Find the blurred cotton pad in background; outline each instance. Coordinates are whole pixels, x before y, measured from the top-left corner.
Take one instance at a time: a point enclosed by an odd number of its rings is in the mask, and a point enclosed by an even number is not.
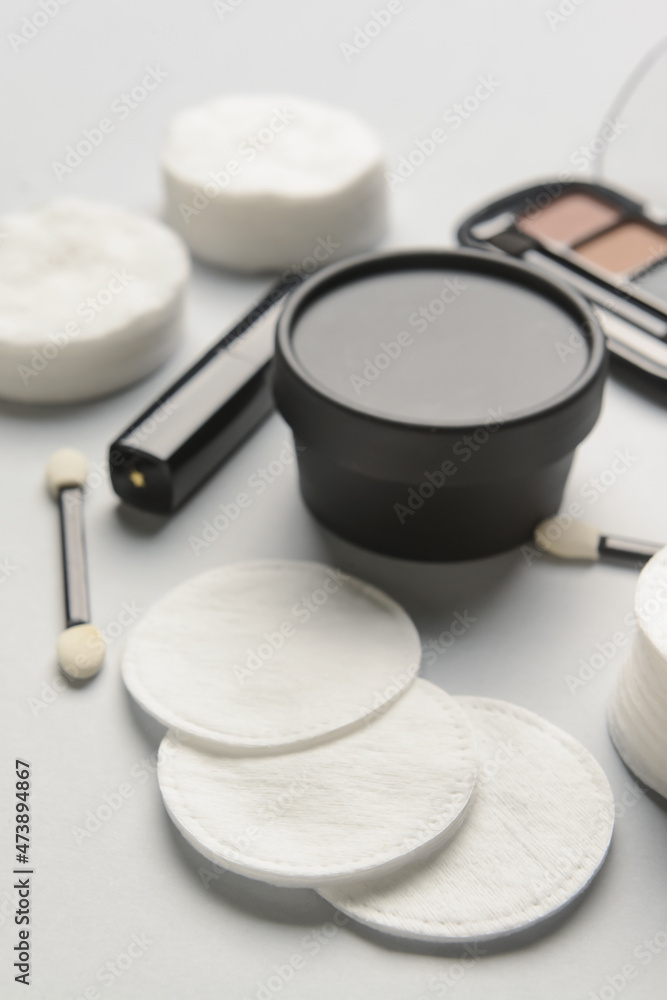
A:
[[[180,238],[159,222],[116,206],[75,198],[62,198],[33,211],[19,212],[0,218],[0,380],[0,396],[7,399],[39,403],[70,402],[92,398],[116,390],[147,375],[165,361],[176,345],[182,296],[189,273],[189,256]]]
[[[369,249],[385,234],[387,199],[383,152],[376,137],[363,121],[346,111],[278,94],[229,96],[183,111],[171,124],[162,158],[167,197],[166,216],[196,255],[209,262],[243,271],[279,271],[312,260],[313,267],[346,254]]]
[[[510,703],[484,698],[456,698],[471,721],[479,755],[479,777],[474,801],[459,831],[444,847],[384,878],[324,888],[320,893],[339,909],[360,922],[390,934],[432,941],[458,943],[501,937],[532,926],[559,911],[587,887],[606,858],[614,822],[614,801],[605,774],[590,753],[570,736],[533,713]]]
[[[309,886],[391,870],[434,849],[458,829],[470,802],[477,774],[477,758],[470,722],[458,704],[439,688],[419,679],[400,699],[360,728],[318,746],[267,756],[231,756],[168,733],[161,746],[158,779],[168,813],[185,838],[208,859],[240,874],[278,885]]]
[[[156,603],[140,621],[127,642],[122,667],[126,686],[142,707],[162,723],[230,749],[261,752],[317,742],[338,731],[352,727],[395,698],[411,684],[419,668],[421,649],[418,633],[407,613],[386,594],[333,568],[314,563],[268,560],[222,566],[181,584]]]

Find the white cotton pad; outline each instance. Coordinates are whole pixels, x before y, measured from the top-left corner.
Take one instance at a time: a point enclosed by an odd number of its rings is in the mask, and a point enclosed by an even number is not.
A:
[[[189,255],[181,240],[163,224],[119,207],[71,197],[54,200],[39,209],[0,217],[0,397],[34,403],[74,402],[110,393],[148,374],[166,360],[178,340],[180,306],[189,271]]]
[[[320,893],[338,908],[362,923],[391,934],[438,942],[460,943],[504,936],[531,926],[558,911],[588,886],[606,856],[613,828],[614,802],[606,777],[592,755],[567,734],[531,712],[505,702],[481,698],[457,698],[471,720],[480,758],[478,786],[472,807],[456,836],[438,852],[378,881],[327,887]]]
[[[181,742],[169,732],[161,745],[158,779],[167,810],[184,837],[208,859],[237,873],[277,885],[314,886],[395,869],[408,859],[426,853],[447,839],[461,822],[472,795],[477,772],[477,759],[469,720],[453,699],[433,685],[419,679],[396,703],[357,730],[321,745],[270,756],[227,756],[214,749]]]
[[[127,643],[123,660],[123,678],[132,695],[150,714],[168,726],[214,742],[227,749],[265,751],[317,742],[330,734],[356,726],[369,714],[397,697],[412,682],[418,670],[421,652],[418,633],[406,612],[386,594],[333,568],[314,563],[269,560],[222,566],[182,584],[157,602],[140,621]]]
[[[650,560],[640,575],[635,594],[635,613],[637,629],[611,698],[608,715],[609,729],[617,751],[630,769],[651,788],[667,798],[667,549],[663,549]]]
[[[293,267],[307,272],[342,255],[369,249],[383,236],[386,227],[387,193],[382,149],[373,133],[360,119],[346,111],[280,95],[241,95],[225,97],[183,112],[171,123],[162,160],[167,196],[166,216],[196,255],[212,263],[243,271],[279,271]]]

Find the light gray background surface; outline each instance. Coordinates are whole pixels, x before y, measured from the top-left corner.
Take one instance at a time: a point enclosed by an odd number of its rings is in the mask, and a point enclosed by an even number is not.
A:
[[[12,569],[0,585],[2,619],[0,897],[0,995],[50,1000],[98,996],[118,1000],[255,1000],[423,1000],[447,996],[462,1000],[574,1000],[665,997],[667,975],[667,815],[664,804],[641,793],[613,750],[605,727],[605,707],[623,655],[609,644],[631,609],[636,573],[628,568],[527,563],[519,552],[461,565],[411,565],[363,552],[321,531],[302,506],[293,464],[208,548],[195,555],[189,541],[260,469],[279,456],[289,431],[274,415],[185,509],[166,523],[120,509],[103,472],[106,445],[117,432],[256,296],[266,283],[197,267],[189,290],[185,336],[176,357],[153,378],[110,399],[84,406],[42,409],[0,406],[2,469],[0,555]],[[575,735],[598,757],[621,803],[611,855],[597,881],[568,917],[533,941],[470,960],[434,949],[411,949],[346,925],[331,936],[333,909],[310,891],[283,891],[217,873],[182,842],[163,810],[151,762],[161,731],[134,708],[119,680],[119,659],[125,630],[117,624],[124,607],[144,609],[175,583],[225,561],[275,556],[326,560],[363,576],[403,602],[429,644],[460,611],[476,617],[468,632],[424,669],[424,675],[452,691],[505,698],[529,707]],[[566,0],[563,19],[550,26],[557,1],[403,0],[403,13],[348,64],[341,48],[383,3],[241,0],[221,18],[210,1],[72,0],[16,53],[8,38],[39,5],[12,1],[0,13],[2,132],[0,209],[22,208],[62,193],[108,198],[157,214],[162,201],[157,157],[166,122],[175,111],[219,93],[238,90],[284,90],[355,109],[378,130],[392,166],[489,74],[498,84],[492,96],[394,193],[391,245],[453,243],[453,223],[470,207],[506,187],[572,168],[571,156],[593,139],[616,90],[644,52],[665,32],[664,5],[656,0]],[[587,517],[605,531],[667,541],[665,510],[667,391],[616,370],[609,381],[602,419],[577,455],[566,498],[576,500],[588,483]],[[54,658],[54,641],[63,624],[57,511],[43,489],[43,467],[51,451],[65,444],[80,447],[95,465],[87,512],[94,620],[114,638],[103,673],[85,688],[61,690]],[[13,759],[29,758],[33,772],[33,983],[29,991],[12,983]],[[160,66],[169,76],[70,177],[57,181],[51,163],[108,113],[114,99],[140,81],[148,66]],[[75,832],[123,784],[131,794],[94,834],[78,844]],[[630,455],[625,472],[602,494],[590,482],[610,468],[618,449]],[[573,691],[569,683],[600,644],[612,655]],[[145,953],[117,976],[108,968],[137,935]],[[303,965],[284,986],[272,976],[297,954]]]

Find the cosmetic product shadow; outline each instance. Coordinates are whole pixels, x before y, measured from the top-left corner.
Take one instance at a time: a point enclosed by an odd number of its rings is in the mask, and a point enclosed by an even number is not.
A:
[[[78,416],[87,423],[97,411],[119,400],[130,405],[137,391],[145,392],[147,386],[151,387],[150,396],[157,395],[159,390],[159,381],[163,376],[171,361],[171,357],[149,372],[120,387],[97,392],[89,398],[69,401],[43,403],[29,400],[0,400],[0,414],[11,418],[18,417],[22,422],[31,421],[42,424],[46,422],[50,423],[67,422]]]
[[[525,562],[518,548],[487,558],[445,562],[427,562],[393,558],[354,545],[340,538],[316,522],[310,515],[317,528],[323,560],[370,583],[389,593],[404,606],[424,635],[442,627],[443,618],[451,614],[453,610],[472,606],[482,615],[486,607],[494,604],[499,591],[508,585],[510,578],[519,574]]]
[[[458,959],[465,958],[468,962],[476,958],[522,951],[557,932],[581,910],[592,904],[595,895],[602,890],[607,868],[606,863],[588,887],[554,914],[527,928],[498,937],[463,943],[443,943],[414,940],[376,930],[358,922],[351,916],[346,926],[370,943],[385,950]],[[580,919],[587,920],[584,912]]]
[[[212,893],[227,905],[257,919],[307,928],[319,926],[330,919],[331,906],[311,889],[282,887],[275,886],[231,872],[215,864],[197,852],[178,831],[165,813],[165,821],[169,824],[171,839],[175,853],[182,864],[190,870],[191,876],[201,887],[202,891]]]
[[[170,516],[157,514],[135,508],[120,501],[114,509],[114,515],[124,530],[134,536],[156,536],[169,524]]]
[[[611,356],[610,377],[619,384],[635,393],[648,399],[657,406],[667,409],[667,383],[664,379],[638,369],[635,365],[613,354]]]
[[[167,727],[155,719],[144,710],[134,699],[124,684],[122,686],[125,699],[132,717],[140,733],[146,740],[148,747],[151,751],[156,752],[163,738],[167,731]]]
[[[271,271],[259,272],[238,272],[227,269],[199,258],[192,258],[191,264],[193,275],[210,282],[218,290],[222,281],[238,288],[242,287],[250,294],[256,294],[276,279],[276,272]]]
[[[627,774],[639,788],[643,795],[660,808],[663,812],[667,813],[667,799],[658,792],[649,786],[633,772],[625,761],[617,751],[617,755],[624,769]]]
[[[47,682],[52,684],[56,677],[66,682],[68,687],[74,690],[82,689],[91,687],[96,683],[101,683],[99,679],[103,671],[99,671],[88,678],[76,678],[68,675],[56,660],[53,661],[53,672],[50,678],[47,678]]]
[[[660,793],[647,786],[643,786],[643,789],[647,798],[649,799],[664,812],[667,813],[667,798],[663,797]]]
[[[384,950],[411,954],[464,960],[470,964],[476,959],[525,950],[541,939],[555,932],[570,919],[572,914],[581,904],[581,899],[575,899],[562,910],[534,926],[502,937],[462,943],[440,943],[415,940],[381,932],[357,922],[352,917],[345,926],[371,944]]]
[[[612,860],[614,846],[612,842],[603,865],[585,889],[556,912],[529,927],[498,937],[463,943],[448,944],[413,940],[381,932],[356,922],[352,917],[348,926],[368,941],[387,950],[444,957],[459,958],[477,955],[482,957],[522,951],[558,932],[568,922],[578,917],[586,927],[592,918],[586,914],[587,908],[594,905],[596,897],[604,891],[606,880],[613,877]]]
[[[97,404],[105,398],[100,396],[88,401],[55,403],[38,403],[27,401],[20,401],[0,400],[0,414],[10,418],[15,417],[20,418],[21,422],[30,421],[37,423],[56,423],[62,420],[67,422],[78,415],[90,418],[91,408]]]
[[[227,905],[259,919],[306,927],[317,926],[326,922],[331,906],[311,889],[297,889],[274,886],[233,873],[209,860],[188,843],[172,822],[167,813],[163,809],[163,821],[167,828],[169,837],[179,862],[190,871],[190,876],[201,888],[202,892],[211,892]],[[136,703],[125,688],[125,693],[133,717],[141,734],[146,740],[148,750],[156,752],[166,731],[165,727],[150,716]]]

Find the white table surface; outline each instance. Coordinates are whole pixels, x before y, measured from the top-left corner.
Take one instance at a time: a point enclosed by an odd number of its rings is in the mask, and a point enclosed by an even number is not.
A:
[[[529,566],[517,551],[484,561],[447,565],[408,564],[361,551],[322,531],[302,506],[293,465],[212,546],[196,555],[187,540],[283,448],[289,429],[274,415],[181,512],[166,522],[120,508],[102,471],[107,444],[115,434],[258,294],[266,283],[196,266],[189,294],[184,342],[171,362],[149,380],[111,398],[84,406],[53,408],[0,407],[2,468],[0,555],[13,569],[0,585],[2,620],[2,823],[0,829],[0,996],[46,1000],[108,996],[114,1000],[268,1000],[419,1000],[453,996],[460,1000],[588,1000],[592,997],[662,999],[667,991],[667,812],[663,802],[641,793],[615,753],[605,726],[605,707],[623,655],[619,651],[573,692],[566,681],[620,628],[632,605],[636,572],[618,567],[560,565],[541,558]],[[277,556],[326,560],[365,577],[405,603],[427,643],[448,627],[455,611],[470,612],[476,623],[423,673],[450,691],[506,698],[536,711],[575,735],[597,756],[622,804],[608,863],[578,905],[545,933],[470,961],[436,948],[409,947],[347,925],[331,933],[333,909],[312,892],[278,890],[231,875],[201,876],[211,867],[186,846],[164,813],[151,761],[162,731],[134,708],[119,679],[119,657],[125,630],[115,624],[125,605],[143,610],[175,583],[224,561]],[[552,28],[547,2],[405,0],[392,24],[348,63],[341,47],[382,3],[237,0],[221,18],[210,1],[72,0],[18,52],[8,38],[39,5],[11,0],[2,7],[0,208],[8,211],[66,192],[110,199],[159,213],[161,194],[157,157],[166,122],[176,110],[226,91],[263,90],[300,94],[349,107],[364,116],[382,136],[392,165],[441,122],[443,112],[472,92],[481,75],[499,81],[494,93],[394,195],[390,245],[453,243],[453,224],[468,208],[497,191],[567,167],[571,154],[594,137],[613,95],[637,61],[665,30],[664,5],[656,0],[585,0]],[[667,390],[615,369],[609,381],[602,419],[578,452],[565,500],[610,466],[617,448],[631,453],[629,467],[586,513],[603,531],[666,540]],[[61,689],[53,645],[63,621],[57,510],[43,490],[43,466],[52,449],[76,445],[100,466],[86,508],[94,620],[114,634],[104,672],[86,687]],[[13,983],[12,784],[14,757],[31,760],[33,776],[33,982],[29,990]],[[51,166],[152,65],[168,77],[77,170],[59,182]],[[75,831],[123,784],[131,794],[94,834],[78,843]],[[274,976],[296,954],[302,967],[283,985]],[[137,935],[131,964],[120,958]]]

